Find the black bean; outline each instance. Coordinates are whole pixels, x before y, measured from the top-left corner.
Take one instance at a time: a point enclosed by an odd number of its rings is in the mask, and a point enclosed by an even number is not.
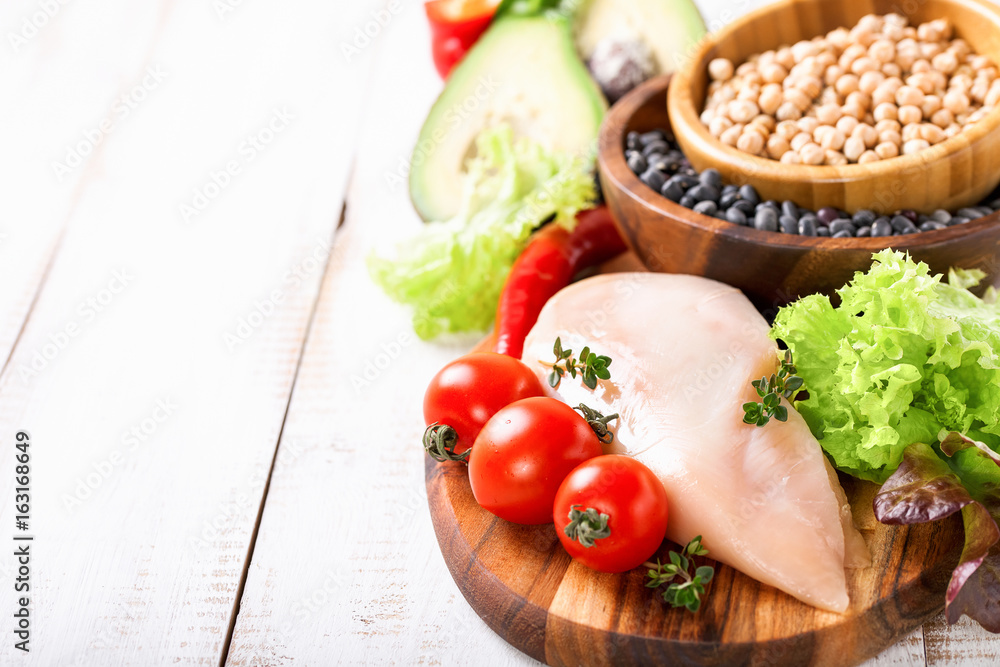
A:
[[[674,202],[679,202],[685,194],[685,190],[676,179],[672,178],[661,187],[661,194],[667,198]]]
[[[945,210],[941,209],[937,209],[932,213],[930,217],[934,220],[941,223],[948,224],[952,217],[951,213]]]
[[[687,194],[701,201],[709,200],[717,203],[719,200],[719,190],[713,186],[704,183],[695,186],[690,189]]]
[[[817,236],[822,237],[828,237],[831,235],[828,227],[819,227],[817,230]]]
[[[954,215],[951,219],[948,226],[951,226],[968,223],[970,221],[969,218],[957,215]]]
[[[710,200],[703,200],[696,203],[693,209],[695,212],[710,216],[713,216],[718,210],[716,203]]]
[[[739,200],[738,192],[726,192],[724,188],[719,201],[719,207],[723,209],[728,209]]]
[[[946,228],[948,226],[938,221],[931,220],[924,223],[920,225],[919,230],[924,232],[937,230]]]
[[[682,206],[688,208],[692,208],[698,202],[695,198],[688,195],[684,195],[678,203]]]
[[[870,235],[873,237],[879,237],[890,236],[893,232],[892,225],[887,217],[884,216],[877,219],[872,226]]]
[[[815,236],[817,232],[815,216],[803,216],[798,222],[798,231],[801,236]]]
[[[699,184],[698,178],[687,174],[678,174],[673,178],[677,179],[684,189],[687,190]]]
[[[910,222],[910,225],[897,231],[901,235],[905,235],[919,233],[919,231],[917,227]]]
[[[898,214],[910,220],[911,223],[916,223],[918,219],[918,215],[917,212],[911,209],[907,209],[905,210],[901,210]]]
[[[866,225],[859,228],[856,233],[856,237],[861,238],[870,237],[872,234],[872,228]]]
[[[754,220],[754,227],[759,230],[775,232],[778,228],[778,217],[775,211],[768,207],[763,207],[757,210]]]
[[[842,230],[832,234],[832,238],[849,238],[853,237],[852,231],[848,230]]]
[[[854,226],[851,220],[842,218],[832,222],[829,226],[831,234],[835,235],[841,231],[849,231],[853,236]]]
[[[793,202],[789,200],[784,200],[781,205],[781,210],[782,214],[793,218],[797,221],[801,214],[797,205]]]
[[[852,217],[853,222],[859,227],[866,226],[870,226],[876,220],[877,216],[873,211],[867,209],[863,209],[856,212]]]
[[[958,216],[967,218],[971,220],[977,218],[982,217],[981,213],[976,208],[966,207],[958,210],[956,214]]]
[[[722,187],[722,193],[723,196],[730,194],[737,195],[739,194],[739,189],[737,185],[732,184],[728,184]]]
[[[626,148],[628,149],[637,150],[641,148],[640,136],[639,133],[632,131],[627,134],[626,141]]]
[[[726,219],[731,223],[739,225],[746,226],[748,223],[746,214],[738,208],[734,207],[725,211]]]
[[[654,142],[659,141],[666,142],[667,138],[663,131],[659,130],[653,130],[639,135],[639,141],[642,146],[646,146]]]
[[[722,186],[722,180],[720,172],[712,167],[702,172],[699,178],[701,183],[712,187],[719,190]]]
[[[975,207],[981,212],[981,217],[985,216],[990,215],[994,212],[991,208],[984,206],[977,206],[979,207]]]
[[[632,171],[638,175],[641,175],[647,169],[648,165],[647,161],[638,151],[632,151],[627,154],[627,165]]]
[[[796,234],[798,231],[798,221],[795,216],[787,215],[780,215],[779,222],[780,228],[783,233],[792,234]]]
[[[732,204],[732,208],[735,208],[743,212],[745,216],[749,217],[754,215],[755,211],[755,207],[753,203],[745,199],[741,199]]]
[[[647,169],[639,178],[647,185],[656,191],[659,192],[666,180],[662,173],[654,169]]]
[[[839,219],[841,217],[840,213],[836,208],[830,207],[822,207],[815,213],[821,223],[827,225],[835,220]]]
[[[991,200],[988,205],[993,209],[996,210],[1000,210],[1000,198],[999,198]]]
[[[652,143],[646,144],[642,150],[642,154],[647,157],[655,153],[659,153],[661,154],[665,153],[670,149],[666,142],[662,141],[653,141]]]
[[[760,202],[760,198],[756,190],[752,185],[747,184],[739,187],[739,193],[743,200],[748,201],[755,206]]]
[[[909,218],[902,215],[893,216],[890,222],[892,229],[896,231],[901,231],[908,227],[912,227],[913,223],[909,219]]]

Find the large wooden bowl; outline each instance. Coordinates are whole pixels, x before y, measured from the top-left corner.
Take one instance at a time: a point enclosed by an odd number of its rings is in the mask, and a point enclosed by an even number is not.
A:
[[[765,312],[804,295],[817,292],[830,294],[851,279],[855,271],[869,269],[873,252],[889,247],[908,252],[916,259],[928,263],[933,271],[945,273],[951,267],[978,268],[988,273],[983,285],[995,283],[1000,270],[1000,212],[968,223],[936,231],[896,237],[831,239],[766,232],[698,214],[671,201],[649,188],[628,168],[624,155],[624,143],[627,132],[671,128],[663,100],[671,78],[665,75],[646,82],[619,101],[607,114],[599,135],[599,169],[605,197],[624,238],[649,270],[706,276],[740,288]]]
[[[790,200],[814,210],[825,205],[853,211],[865,208],[887,213],[904,208],[927,212],[939,207],[951,210],[976,204],[1000,182],[1000,109],[995,109],[959,135],[915,154],[863,165],[827,166],[791,165],[751,155],[725,145],[711,135],[698,118],[705,100],[708,81],[707,66],[712,59],[725,56],[737,65],[753,54],[814,37],[837,27],[851,27],[865,14],[903,13],[910,18],[911,25],[946,16],[953,22],[957,36],[965,38],[975,51],[1000,63],[1000,9],[986,0],[783,0],[751,13],[707,37],[684,69],[676,74],[667,102],[679,144],[696,169],[716,168],[731,182],[753,184],[764,199]]]

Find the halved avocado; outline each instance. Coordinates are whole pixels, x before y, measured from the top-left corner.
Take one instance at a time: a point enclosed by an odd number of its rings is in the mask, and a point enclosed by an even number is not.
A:
[[[462,196],[464,163],[473,154],[476,136],[485,128],[508,122],[516,136],[526,136],[550,150],[579,153],[592,149],[607,103],[578,56],[573,39],[570,21],[563,15],[548,11],[544,15],[527,17],[511,15],[498,19],[452,72],[442,93],[432,108],[421,130],[411,163],[409,180],[411,198],[418,213],[426,220],[446,220],[458,213]]]
[[[584,0],[577,13],[574,29],[577,46],[583,58],[589,61],[598,43],[606,38],[623,39],[638,39],[644,42],[652,52],[660,75],[675,71],[681,67],[695,46],[706,32],[705,24],[693,0]]]

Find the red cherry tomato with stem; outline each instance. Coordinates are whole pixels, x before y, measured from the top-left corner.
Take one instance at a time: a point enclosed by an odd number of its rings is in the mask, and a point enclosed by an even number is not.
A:
[[[569,554],[592,569],[612,573],[625,572],[641,565],[654,555],[664,539],[668,522],[668,499],[662,483],[648,467],[633,458],[619,455],[604,455],[588,460],[569,473],[557,491],[553,508],[554,522],[558,537]],[[566,533],[568,525],[575,539]],[[576,519],[571,521],[571,512]]]
[[[434,424],[451,427],[458,439],[450,444],[457,459],[472,446],[484,425],[497,411],[513,402],[524,398],[545,395],[542,385],[535,373],[519,360],[508,356],[490,352],[468,354],[450,363],[440,370],[431,381],[426,391],[423,406],[425,421],[429,427]],[[431,429],[424,436],[426,445]]]
[[[557,490],[568,473],[581,463],[602,453],[601,443],[590,425],[568,405],[550,397],[535,397],[517,401],[499,411],[486,423],[474,445],[469,462],[469,477],[474,496],[481,506],[502,519],[521,524],[541,524],[553,522],[552,509]]]

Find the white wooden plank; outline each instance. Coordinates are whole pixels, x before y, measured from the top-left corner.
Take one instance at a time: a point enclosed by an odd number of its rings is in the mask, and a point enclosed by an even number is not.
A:
[[[354,145],[364,54],[347,68],[336,38],[345,19],[357,24],[367,11],[362,3],[299,2],[293,9],[278,0],[242,3],[221,18],[209,2],[175,1],[159,18],[160,41],[130,66],[161,68],[166,78],[106,140],[97,170],[81,192],[45,286],[0,383],[0,432],[5,442],[20,428],[32,434],[32,653],[16,653],[5,621],[0,663],[79,665],[136,664],[218,664],[222,656],[263,492],[346,183]],[[10,545],[13,442],[0,458],[0,538]],[[195,189],[210,194],[205,210],[186,223],[179,205],[193,202]],[[62,21],[50,27],[62,40],[94,39]],[[126,41],[144,39],[127,32],[129,14],[110,15]],[[4,583],[0,599],[6,618],[14,608],[13,589]],[[3,548],[0,563],[4,582],[13,569],[12,548]],[[228,180],[219,174],[232,161],[240,170]],[[66,77],[78,65],[65,53]],[[45,361],[33,368],[36,351]]]
[[[1000,664],[1000,637],[990,634],[977,624],[964,617],[953,626],[948,626],[943,614],[924,626],[924,642],[928,667],[977,667]]]
[[[537,664],[492,634],[463,600],[448,573],[436,545],[426,505],[420,437],[422,393],[426,382],[443,363],[466,349],[463,345],[429,345],[415,340],[404,312],[387,302],[367,278],[363,260],[373,245],[411,234],[420,227],[403,190],[385,182],[406,158],[438,86],[425,54],[427,37],[419,7],[410,7],[386,33],[372,85],[372,103],[361,137],[363,147],[351,187],[346,227],[337,240],[283,434],[229,656],[229,665],[360,664]],[[924,665],[923,635],[917,631],[867,664],[874,666]],[[702,3],[709,24],[726,22],[763,1],[718,2]]]

